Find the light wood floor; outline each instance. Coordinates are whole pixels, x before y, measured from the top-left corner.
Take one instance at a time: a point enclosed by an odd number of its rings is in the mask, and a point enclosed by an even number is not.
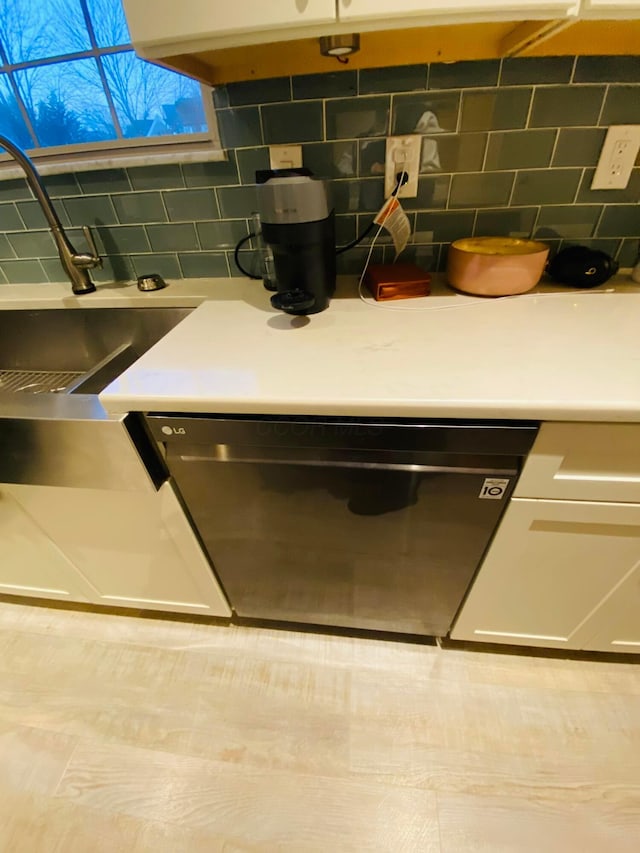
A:
[[[58,610],[0,602],[0,852],[53,853],[248,851],[337,851],[444,851],[534,851],[541,853],[640,851],[640,667],[636,665],[506,656],[377,641]]]

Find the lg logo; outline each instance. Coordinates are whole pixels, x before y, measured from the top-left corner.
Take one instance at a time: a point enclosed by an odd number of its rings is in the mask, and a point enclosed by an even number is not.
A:
[[[168,436],[175,435],[186,435],[186,428],[178,427],[173,428],[165,425],[160,428],[163,434]]]
[[[485,479],[478,498],[485,499],[501,500],[504,496],[510,481],[507,479],[489,478]]]

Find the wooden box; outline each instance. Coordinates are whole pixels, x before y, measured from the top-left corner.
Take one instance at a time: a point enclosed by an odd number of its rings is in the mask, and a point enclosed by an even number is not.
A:
[[[369,266],[363,282],[376,301],[380,301],[427,296],[430,292],[431,276],[414,264],[404,263],[394,264],[373,264]]]

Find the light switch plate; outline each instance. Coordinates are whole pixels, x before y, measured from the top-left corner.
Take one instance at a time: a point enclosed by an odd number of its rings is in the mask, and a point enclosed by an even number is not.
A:
[[[627,186],[640,146],[640,125],[615,125],[609,127],[591,185],[591,189],[623,189]]]
[[[274,170],[279,169],[283,169],[298,168],[302,167],[302,147],[299,145],[273,145],[269,147],[270,168]]]
[[[396,196],[408,198],[416,197],[418,189],[418,178],[420,166],[422,136],[417,134],[388,137],[386,143],[385,168],[385,198],[389,198],[397,183],[397,177],[398,172],[406,171],[409,176],[409,181],[400,188]]]

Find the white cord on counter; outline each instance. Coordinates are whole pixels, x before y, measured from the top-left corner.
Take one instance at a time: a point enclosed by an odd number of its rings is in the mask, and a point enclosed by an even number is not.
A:
[[[469,307],[474,305],[494,303],[507,300],[540,297],[557,296],[568,296],[568,291],[560,291],[548,293],[534,292],[496,297],[489,297],[477,298],[467,297],[462,301],[446,305],[410,306],[403,307],[389,304],[366,298],[362,291],[362,276],[358,288],[359,297],[366,305],[387,310],[402,311],[408,312],[413,311],[432,311],[456,309]],[[615,293],[615,288],[603,290],[577,290],[573,295],[594,295]],[[422,299],[429,297],[418,297]]]

